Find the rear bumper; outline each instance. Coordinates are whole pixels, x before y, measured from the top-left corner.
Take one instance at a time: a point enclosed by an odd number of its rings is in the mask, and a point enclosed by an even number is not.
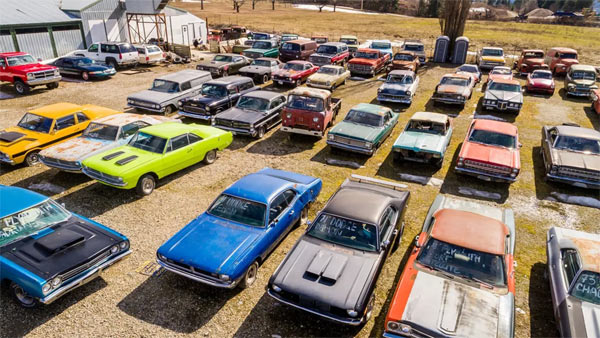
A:
[[[505,176],[494,174],[489,173],[473,169],[466,168],[462,167],[455,167],[455,170],[459,173],[468,175],[473,176],[481,180],[488,181],[499,182],[512,183],[516,181],[517,177],[513,178],[509,176]]]
[[[412,98],[411,97],[397,98],[392,98],[381,95],[379,95],[378,94],[377,99],[379,102],[387,102],[396,103],[409,104],[412,102]]]
[[[47,77],[48,78],[39,79],[27,80],[27,84],[30,86],[36,86],[43,85],[51,83],[58,82],[62,79],[62,76],[58,75],[57,76]]]
[[[370,149],[354,146],[341,143],[334,141],[329,140],[328,139],[327,144],[332,147],[342,149],[348,151],[354,152],[367,155],[373,155],[374,151],[374,149]]]
[[[228,282],[224,282],[215,278],[211,278],[196,274],[191,273],[183,269],[181,269],[165,263],[157,259],[157,263],[164,268],[169,271],[193,280],[199,282],[212,286],[221,288],[232,289],[236,287],[241,278],[240,279]]]
[[[286,126],[282,126],[281,129],[282,131],[292,133],[307,135],[312,136],[323,137],[324,135],[324,131],[309,130],[307,129],[290,127]]]
[[[600,182],[593,181],[571,177],[555,175],[549,173],[545,176],[549,180],[563,183],[571,185],[582,188],[593,189],[600,189]]]

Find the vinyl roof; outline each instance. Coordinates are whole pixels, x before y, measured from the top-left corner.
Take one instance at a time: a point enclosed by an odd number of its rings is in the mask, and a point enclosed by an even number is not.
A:
[[[448,115],[438,113],[424,112],[416,112],[411,118],[411,120],[420,121],[430,121],[438,123],[445,124],[449,119]]]
[[[389,205],[392,198],[383,194],[371,190],[352,187],[347,187],[341,189],[332,197],[323,210],[323,212],[345,218],[372,224],[377,225],[385,209]]]
[[[79,22],[80,19],[71,17],[60,9],[56,1],[50,0],[2,0],[0,14],[0,26],[15,26],[31,24],[37,24],[71,22]]]

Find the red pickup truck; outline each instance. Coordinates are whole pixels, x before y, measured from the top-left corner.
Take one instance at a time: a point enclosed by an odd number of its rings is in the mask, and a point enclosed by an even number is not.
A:
[[[4,53],[0,53],[0,81],[13,83],[16,92],[21,95],[29,93],[32,87],[46,85],[48,89],[54,89],[58,87],[61,76],[57,67],[41,64],[34,59],[31,55],[23,52],[8,52]]]
[[[365,75],[374,76],[381,71],[385,69],[390,60],[390,55],[375,49],[361,48],[355,53],[354,58],[348,61],[348,69],[351,73],[352,76],[357,75]]]
[[[317,89],[305,87],[300,87],[293,90],[289,93],[287,103],[282,112],[282,125],[281,130],[287,132],[323,137],[325,132],[332,124],[340,110],[341,106],[341,99],[331,97],[331,92],[327,90]]]

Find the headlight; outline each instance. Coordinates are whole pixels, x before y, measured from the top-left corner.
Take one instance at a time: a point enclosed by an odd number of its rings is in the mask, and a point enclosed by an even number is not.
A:
[[[167,257],[166,257],[163,255],[159,255],[159,259],[163,261],[167,261]]]
[[[230,279],[231,278],[227,275],[223,274],[224,275],[219,275],[219,279],[223,281],[229,281]]]
[[[552,165],[551,164],[550,173],[553,174],[557,174],[558,170],[558,166]]]
[[[431,157],[436,158],[441,158],[441,155],[436,153],[435,153],[431,155],[433,156]]]
[[[464,162],[464,158],[460,157],[459,158],[457,162],[458,167],[459,166],[463,166]]]
[[[114,245],[110,250],[111,254],[117,253],[119,251],[119,247],[116,245]]]
[[[272,288],[275,292],[281,292],[282,290],[281,288],[276,285],[273,285]]]
[[[54,71],[54,75],[57,76],[60,74],[58,69],[55,69]]]
[[[410,91],[406,91],[406,95],[409,96],[411,95],[411,92]]]
[[[42,290],[43,294],[47,294],[52,288],[50,284],[51,283],[48,283],[43,285]]]
[[[512,171],[514,173],[518,173],[519,171],[519,169],[517,168],[513,168]]]
[[[334,140],[335,136],[332,134],[328,134],[328,139],[330,140]]]
[[[135,102],[133,100],[129,99],[127,99],[127,101],[129,104],[133,104]]]
[[[214,126],[217,124],[216,121],[216,119],[211,119],[211,125]]]
[[[330,86],[331,84],[330,80],[329,82],[328,80],[326,83],[327,86]]]
[[[286,112],[286,118],[288,118],[288,119],[292,118],[292,114],[288,112],[287,114]]]
[[[34,74],[32,73],[27,73],[27,79],[30,80],[34,79]]]
[[[319,122],[319,118],[318,117],[314,117],[313,120],[313,122],[318,123]]]
[[[126,250],[129,246],[129,241],[125,240],[126,241],[122,241],[119,245],[121,250]]]
[[[377,92],[379,95],[382,91],[382,89],[380,88],[378,88]]]
[[[183,106],[183,102],[182,101],[178,101],[178,106],[181,107]]]
[[[568,88],[574,88],[577,86],[575,84],[571,83],[569,83],[568,86]]]
[[[365,146],[367,149],[371,149],[373,145],[371,142],[365,142]]]
[[[402,332],[404,334],[410,335],[412,331],[412,328],[408,325],[404,324],[400,324],[400,332]]]
[[[391,321],[387,324],[388,329],[392,330],[393,331],[397,331],[400,327],[400,325],[398,323]]]
[[[61,283],[61,279],[58,277],[54,278],[51,282],[52,289],[53,288],[54,288],[58,287]]]
[[[348,315],[351,317],[355,317],[359,314],[355,311],[356,310],[351,309],[347,310]]]

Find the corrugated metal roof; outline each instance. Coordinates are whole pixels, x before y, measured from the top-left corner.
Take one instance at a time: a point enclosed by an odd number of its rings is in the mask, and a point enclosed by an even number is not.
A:
[[[80,11],[100,1],[101,0],[60,0],[59,3],[60,3],[60,7],[62,10],[73,11]]]
[[[0,12],[0,25],[4,26],[15,25],[20,25],[40,23],[51,23],[56,22],[79,21],[79,19],[74,19],[69,16],[58,7],[57,1],[41,0],[2,0],[2,9]]]

